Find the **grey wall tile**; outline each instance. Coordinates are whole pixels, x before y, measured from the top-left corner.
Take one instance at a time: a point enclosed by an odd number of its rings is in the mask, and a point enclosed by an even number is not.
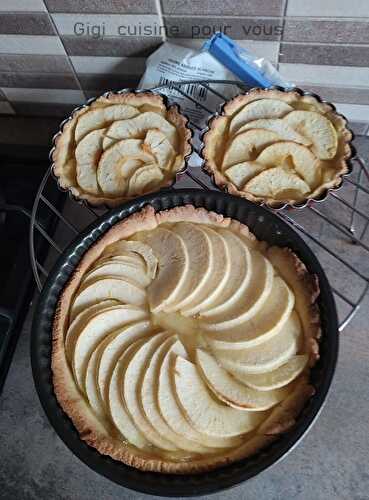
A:
[[[0,54],[0,71],[3,72],[9,71],[10,72],[16,71],[23,72],[39,72],[48,73],[52,72],[61,73],[67,73],[71,71],[71,67],[67,56],[49,55],[20,55]]]
[[[291,64],[279,63],[279,70],[282,76],[288,80],[298,82],[309,82],[324,86],[341,86],[345,87],[349,86],[356,87],[368,87],[369,77],[369,67],[357,67],[353,68],[349,66],[329,66],[322,64],[315,65],[309,64],[289,63]]]
[[[64,48],[58,36],[40,35],[8,35],[0,34],[0,53],[9,54],[30,54],[63,55],[65,54]]]
[[[346,45],[313,45],[286,43],[281,43],[280,56],[280,62],[285,63],[313,64],[326,65],[350,66],[365,67],[369,65],[369,50],[364,46],[362,47]]]
[[[84,0],[44,0],[49,12],[68,13],[120,13],[124,14],[129,13],[156,13],[156,7],[155,0],[89,0],[88,2]]]
[[[164,21],[167,28],[167,34],[169,38],[207,38],[212,36],[215,32],[220,31],[235,39],[271,40],[271,41],[280,39],[283,28],[282,19],[278,18],[259,18],[261,19],[231,17],[227,18],[215,17],[165,17]]]
[[[151,53],[162,43],[162,39],[157,37],[110,37],[102,39],[96,39],[72,36],[63,36],[62,40],[66,49],[68,54],[74,56],[109,56],[113,57],[126,56],[144,57]]]
[[[22,102],[53,103],[72,104],[77,105],[85,102],[85,96],[81,90],[69,89],[51,89],[49,88],[45,89],[33,88],[3,87],[2,90],[10,102]]]
[[[57,130],[60,120],[59,118],[33,118],[29,117],[25,118],[21,117],[0,117],[0,131],[1,143],[10,144],[48,145],[46,144],[51,144],[51,139]]]
[[[20,11],[24,12],[27,11],[31,11],[35,12],[40,11],[47,11],[43,0],[1,0],[0,5],[0,11],[6,11],[11,12]]]
[[[163,12],[167,14],[217,15],[272,16],[279,16],[283,14],[285,0],[194,0],[162,0]]]
[[[6,98],[4,94],[0,88],[0,101],[6,100]]]
[[[36,13],[35,12],[26,14],[22,13],[2,13],[0,17],[0,34],[13,34],[36,35],[53,35],[55,32],[48,15],[45,13]]]
[[[13,102],[13,107],[16,113],[20,115],[27,116],[46,116],[59,117],[62,119],[67,116],[72,112],[75,107],[74,104],[50,103],[24,102],[18,101],[20,102]]]
[[[365,0],[289,0],[287,6],[287,15],[294,16],[328,17],[369,17],[369,2]]]
[[[107,57],[101,56],[97,57],[91,56],[71,56],[70,59],[75,69],[76,73],[99,74],[115,74],[119,75],[126,74],[135,74],[137,75],[142,74],[145,68],[146,58],[142,57]]]
[[[369,88],[356,88],[346,87],[322,86],[310,84],[306,85],[307,90],[311,91],[317,94],[324,99],[332,102],[341,103],[360,104],[365,105],[369,105]]]
[[[98,90],[102,93],[109,90],[117,90],[128,87],[136,87],[141,77],[137,75],[130,75],[104,74],[106,75],[98,74],[79,74],[78,76],[81,86],[85,90]]]
[[[283,34],[283,40],[289,41],[306,42],[341,43],[359,44],[362,43],[369,43],[369,23],[362,21],[339,21],[317,20],[306,19],[306,20],[286,18]]]
[[[58,89],[79,89],[79,85],[73,73],[66,73],[62,74],[56,73],[43,73],[39,74],[35,73],[11,72],[0,72],[0,87],[32,88],[47,89],[47,88]]]

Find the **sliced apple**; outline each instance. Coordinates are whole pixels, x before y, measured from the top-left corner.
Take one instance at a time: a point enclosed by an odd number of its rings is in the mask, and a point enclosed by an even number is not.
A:
[[[220,313],[230,307],[242,296],[251,278],[251,254],[247,246],[235,234],[228,230],[220,229],[217,232],[223,237],[228,249],[230,257],[231,265],[229,276],[222,289],[220,294],[206,310],[202,310],[201,317],[208,319]]]
[[[102,128],[116,120],[123,120],[132,118],[140,113],[135,107],[129,105],[119,104],[104,107],[92,110],[85,113],[79,117],[75,130],[75,139],[77,143],[88,133],[94,130]]]
[[[207,281],[212,274],[212,270],[214,258],[213,251],[209,237],[199,224],[194,224],[186,222],[181,222],[175,225],[170,229],[181,239],[186,251],[189,262],[188,271],[186,274],[184,282],[175,300],[165,307],[165,311],[171,312],[176,311],[191,305],[196,298],[198,294],[201,294],[206,285]]]
[[[76,342],[73,354],[73,370],[76,382],[83,392],[85,388],[85,377],[87,365],[91,355],[94,350],[103,339],[109,334],[115,330],[135,321],[139,321],[147,318],[147,311],[141,308],[131,305],[120,305],[106,309],[94,315],[89,321],[80,333]]]
[[[128,195],[132,196],[145,193],[153,189],[161,183],[164,178],[164,176],[160,168],[153,163],[151,163],[138,168],[132,175],[129,180],[128,189]]]
[[[267,259],[265,259],[261,253],[257,251],[251,251],[251,276],[247,286],[239,299],[229,305],[230,307],[223,309],[221,313],[211,316],[211,318],[201,322],[200,325],[205,331],[223,331],[237,326],[253,318],[263,307],[268,299],[272,288],[274,277],[274,269]]]
[[[282,389],[265,392],[258,391],[250,388],[241,383],[234,378],[218,364],[214,357],[204,350],[198,349],[196,352],[196,357],[197,365],[204,380],[209,388],[218,398],[234,408],[242,410],[243,409],[253,410],[257,411],[266,410],[274,406],[287,396],[288,391]]]
[[[175,127],[162,116],[154,112],[148,112],[142,113],[135,117],[127,120],[115,121],[108,129],[106,135],[112,139],[144,138],[147,131],[151,129],[157,129],[163,133],[166,136],[173,148],[176,148],[177,142],[177,132]]]
[[[144,242],[150,246],[158,261],[158,272],[155,280],[149,286],[147,290],[150,307],[152,312],[158,312],[175,301],[181,292],[182,287],[186,279],[189,267],[189,260],[186,248],[183,243],[182,239],[172,231],[158,226],[156,230],[142,235]]]
[[[283,119],[289,125],[312,142],[313,146],[313,152],[321,159],[332,159],[336,155],[338,143],[337,133],[331,121],[320,113],[312,111],[304,111],[296,110],[286,115]]]
[[[141,394],[141,390],[143,378],[149,364],[150,360],[155,352],[168,336],[168,333],[163,332],[155,335],[147,341],[138,349],[129,362],[125,371],[123,382],[123,396],[127,409],[136,425],[151,443],[161,449],[169,451],[175,451],[179,449],[175,444],[165,437],[161,435],[151,424],[147,418],[142,408]]]
[[[312,189],[320,181],[321,175],[320,162],[310,150],[304,146],[288,141],[274,144],[264,149],[257,158],[258,163],[262,163],[267,167],[283,166],[287,168],[291,168],[295,170]]]
[[[140,262],[144,261],[146,268],[147,273],[150,278],[154,278],[157,271],[158,261],[154,254],[152,249],[147,245],[140,241],[133,241],[121,240],[111,245],[110,245],[104,250],[103,255],[115,255],[119,256],[120,254],[125,255],[127,252],[134,257],[138,258]]]
[[[145,320],[135,322],[113,332],[106,337],[106,343],[105,343],[98,347],[100,360],[99,361],[96,379],[98,391],[103,402],[107,401],[110,380],[112,372],[117,361],[127,347],[132,343],[141,338],[153,335],[156,331],[152,326],[151,322],[146,319]]]
[[[284,387],[294,380],[300,375],[307,365],[308,361],[308,355],[298,355],[293,357],[286,363],[274,370],[266,373],[256,374],[246,374],[242,376],[242,381],[250,387],[260,391],[268,391]]]
[[[166,170],[170,169],[176,155],[176,152],[172,145],[164,133],[159,130],[153,129],[148,131],[145,138],[143,147],[145,151],[149,153],[155,157],[156,161],[160,168]]]
[[[178,340],[172,346],[164,358],[160,368],[158,394],[158,402],[160,411],[167,424],[178,434],[205,447],[216,448],[226,448],[240,445],[243,439],[239,437],[231,437],[209,436],[205,433],[199,432],[190,424],[182,410],[178,404],[171,375],[177,354],[186,358],[186,352],[181,344]]]
[[[122,355],[115,367],[110,381],[109,390],[109,413],[114,424],[121,434],[128,442],[141,449],[150,447],[150,444],[144,435],[140,431],[135,424],[126,408],[122,395],[122,380],[124,373],[124,371],[130,360],[139,347],[146,341],[144,340],[138,340],[129,347]]]
[[[127,241],[125,240],[119,240],[107,246],[104,250],[99,260],[100,262],[104,259],[109,259],[116,258],[120,260],[130,261],[132,264],[144,266],[145,264],[142,257],[136,253],[132,252],[126,245]]]
[[[230,372],[243,383],[243,375],[268,372],[274,370],[285,363],[294,355],[298,352],[302,339],[302,331],[300,322],[296,313],[292,311],[291,315],[278,333],[278,334],[262,343],[252,347],[236,350],[214,350],[214,354],[222,366]]]
[[[262,119],[254,120],[244,125],[239,129],[237,133],[240,133],[246,130],[251,129],[261,129],[270,130],[277,133],[281,140],[292,141],[308,146],[311,145],[311,141],[307,138],[295,131],[284,119],[274,118],[268,118]]]
[[[252,102],[244,106],[231,120],[229,129],[231,134],[233,134],[249,121],[265,118],[280,118],[293,111],[293,107],[283,101],[276,99],[261,99]]]
[[[245,161],[247,162],[238,163],[229,168],[225,172],[225,174],[238,189],[242,189],[246,182],[259,173],[266,169],[265,165],[261,164],[256,161]]]
[[[99,348],[107,341],[104,339],[91,355],[86,368],[85,385],[85,390],[88,402],[93,411],[97,417],[103,420],[106,418],[103,404],[100,397],[96,384],[96,366],[98,366],[99,360]]]
[[[176,394],[181,406],[187,417],[196,430],[210,436],[221,437],[231,437],[238,436],[251,431],[257,427],[265,417],[264,412],[254,412],[242,411],[226,406],[212,397],[194,364],[179,356],[177,356],[175,364],[175,370],[173,376]]]
[[[146,269],[142,269],[142,267],[134,265],[132,263],[121,261],[113,261],[111,262],[106,262],[96,267],[86,274],[84,278],[83,283],[85,284],[89,283],[97,278],[101,278],[107,276],[122,278],[122,279],[127,278],[133,280],[139,284],[144,289],[151,281],[146,272]]]
[[[87,397],[91,406],[97,415],[104,415],[105,411],[105,405],[108,405],[108,392],[110,380],[113,370],[119,358],[127,347],[137,340],[146,336],[150,333],[151,327],[150,321],[140,321],[124,327],[107,335],[100,343],[93,352],[88,362],[86,370],[86,383],[85,385]]]
[[[107,309],[118,304],[117,300],[106,300],[100,302],[85,309],[78,314],[70,324],[66,333],[65,340],[65,348],[66,356],[69,362],[73,361],[72,360],[72,356],[74,349],[75,343],[79,335],[82,330],[86,325],[91,318],[97,313],[105,309]]]
[[[164,358],[176,339],[172,336],[164,341],[155,352],[150,361],[143,378],[141,393],[142,406],[146,416],[152,426],[160,435],[164,436],[170,441],[176,444],[180,449],[188,451],[192,453],[209,453],[212,449],[187,439],[180,434],[174,432],[164,419],[160,412],[157,399],[159,371]]]
[[[99,192],[96,175],[97,165],[102,152],[102,143],[105,133],[105,129],[98,129],[88,134],[80,141],[75,150],[76,166],[77,181],[80,187],[89,192],[97,195]]]
[[[77,314],[86,308],[103,300],[114,299],[124,303],[142,306],[146,304],[146,295],[145,290],[132,280],[126,278],[124,279],[112,277],[105,277],[101,278],[96,278],[96,280],[88,284],[77,293],[71,308],[70,315],[72,321]]]
[[[262,149],[276,142],[280,141],[280,138],[277,133],[269,130],[257,129],[252,129],[236,135],[230,142],[225,152],[222,167],[222,171],[233,165],[242,162],[255,159]]]
[[[278,334],[288,320],[294,306],[294,295],[282,279],[276,276],[274,279],[272,288],[263,308],[257,312],[253,318],[238,325],[227,331],[227,335],[222,331],[207,331],[206,336],[207,340],[213,349],[237,349],[250,347],[261,343],[269,339]]]
[[[283,167],[274,167],[266,170],[257,175],[245,184],[243,190],[259,197],[271,197],[278,200],[297,199],[302,198],[311,191],[310,186],[297,175]]]
[[[210,273],[201,290],[198,290],[195,298],[186,307],[182,307],[181,313],[186,316],[192,316],[211,307],[221,295],[229,278],[231,266],[230,253],[225,241],[223,237],[213,229],[209,227],[203,226],[202,228],[208,236],[213,256],[211,268],[209,263]]]
[[[142,148],[143,141],[139,139],[129,139],[119,141],[101,154],[97,169],[97,177],[98,183],[104,193],[111,195],[124,194],[128,185],[127,180],[139,167],[148,162],[153,162],[154,158],[153,156],[144,152]]]

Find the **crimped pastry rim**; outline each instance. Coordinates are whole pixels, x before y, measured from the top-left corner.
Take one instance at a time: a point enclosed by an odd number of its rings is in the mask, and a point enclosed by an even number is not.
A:
[[[97,196],[80,190],[74,186],[62,185],[63,176],[57,172],[58,166],[57,156],[58,150],[58,142],[62,136],[65,129],[79,112],[89,107],[97,100],[103,98],[108,99],[128,93],[137,94],[151,94],[154,99],[157,95],[161,100],[167,110],[173,109],[181,119],[185,131],[184,138],[185,152],[183,155],[184,166],[173,175],[165,184],[161,185],[158,191],[170,188],[176,183],[178,176],[186,172],[188,165],[188,160],[193,151],[193,145],[192,140],[194,132],[189,125],[190,119],[182,110],[178,103],[169,104],[167,96],[159,92],[148,89],[138,89],[126,88],[116,91],[109,90],[100,95],[90,98],[85,103],[74,108],[68,117],[60,123],[58,132],[52,138],[52,146],[49,153],[50,167],[50,171],[57,184],[59,190],[67,193],[70,199],[88,207],[109,209],[117,206],[126,201],[130,201],[138,196],[125,196],[114,198],[110,198],[102,196]]]
[[[292,393],[295,397],[283,418],[276,421],[262,437],[264,439],[252,443],[246,442],[244,447],[233,449],[218,457],[206,457],[203,461],[182,462],[167,461],[140,456],[140,451],[129,445],[123,445],[93,429],[88,418],[77,409],[75,398],[66,392],[65,370],[63,366],[64,324],[67,318],[66,312],[68,303],[77,287],[85,270],[100,254],[107,245],[123,237],[127,237],[137,231],[137,227],[151,227],[153,221],[165,222],[183,220],[191,216],[194,221],[197,217],[201,223],[205,221],[222,226],[236,224],[241,232],[248,231],[247,227],[239,222],[202,208],[195,208],[190,204],[155,213],[154,209],[150,205],[117,223],[89,248],[80,261],[63,290],[59,298],[54,318],[53,331],[52,365],[54,390],[58,401],[65,412],[72,420],[82,439],[103,454],[144,471],[160,472],[176,474],[185,474],[205,472],[245,458],[255,453],[275,440],[281,432],[288,430],[306,402],[313,394],[313,388],[306,380],[302,380],[301,394]],[[309,273],[300,259],[290,250],[282,249],[307,292],[306,297],[311,309],[311,333],[310,366],[314,364],[318,357],[318,347],[317,340],[320,335],[320,317],[316,302],[319,286],[315,277]]]
[[[211,179],[214,186],[219,189],[230,194],[247,200],[262,206],[276,210],[281,210],[285,208],[289,208],[302,209],[313,203],[319,203],[326,200],[330,192],[339,190],[342,187],[345,177],[351,174],[352,168],[351,159],[357,154],[353,145],[354,133],[347,126],[348,122],[347,118],[342,114],[337,112],[336,107],[331,103],[321,98],[318,94],[295,87],[288,89],[278,86],[273,86],[267,89],[253,88],[239,94],[234,97],[219,104],[217,111],[208,118],[206,126],[200,133],[200,156],[202,160],[201,168]],[[289,93],[294,92],[301,97],[307,96],[312,98],[325,107],[337,117],[343,124],[343,132],[345,147],[345,155],[341,158],[342,166],[341,171],[330,181],[321,185],[317,194],[313,197],[308,197],[301,201],[289,200],[285,202],[281,202],[272,198],[265,198],[257,197],[248,192],[239,190],[221,171],[209,162],[206,156],[207,135],[213,128],[214,123],[224,115],[224,110],[226,106],[251,94],[269,92],[269,96],[272,91],[276,91],[276,98],[279,92]]]

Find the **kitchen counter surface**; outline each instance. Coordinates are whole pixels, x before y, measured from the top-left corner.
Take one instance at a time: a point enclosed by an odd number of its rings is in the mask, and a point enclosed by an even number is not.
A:
[[[207,497],[222,500],[240,499],[285,500],[339,500],[360,500],[369,499],[369,470],[368,466],[369,438],[369,360],[368,320],[369,299],[368,294],[360,311],[342,334],[339,359],[336,374],[326,404],[311,431],[304,439],[285,459],[257,477],[231,490]],[[29,347],[33,303],[20,338],[0,402],[0,500],[88,500],[95,498],[99,500],[142,499],[150,497],[120,487],[93,472],[73,455],[60,440],[48,422],[37,397],[31,373]],[[325,238],[335,237],[342,249],[347,249],[348,242],[326,233]],[[338,278],[347,279],[343,268],[334,269]],[[366,158],[368,150],[366,138],[365,150]],[[354,284],[346,283],[351,290]]]
[[[341,336],[341,348],[337,370],[327,402],[311,431],[305,438],[283,461],[246,483],[231,490],[210,496],[214,500],[252,499],[273,500],[281,499],[288,500],[361,500],[368,499],[369,481],[368,457],[369,445],[369,380],[368,371],[369,361],[368,318],[369,300],[365,301],[359,314]],[[29,352],[29,342],[32,312],[30,312],[20,339],[0,403],[0,500],[92,500],[144,499],[150,497],[120,487],[93,472],[71,453],[58,437],[48,422],[36,395],[31,372]]]

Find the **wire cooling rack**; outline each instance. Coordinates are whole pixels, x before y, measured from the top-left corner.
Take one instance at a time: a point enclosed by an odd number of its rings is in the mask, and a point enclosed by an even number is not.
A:
[[[346,177],[341,189],[330,193],[327,199],[319,203],[315,202],[303,209],[285,209],[276,211],[277,215],[294,227],[307,242],[316,254],[326,272],[335,296],[338,309],[341,331],[346,327],[358,311],[369,288],[369,169],[361,154],[361,143],[369,142],[369,138],[357,136],[357,154],[352,162],[353,170],[350,176]],[[58,188],[50,169],[46,173],[40,185],[33,206],[30,229],[30,249],[32,268],[40,292],[50,270],[58,257],[73,239],[96,218],[105,213],[107,209],[96,209],[77,202],[64,193],[65,199],[61,210],[52,201]],[[189,100],[200,110],[210,114],[214,112],[217,105],[226,100],[226,96],[219,92],[220,86],[227,89],[227,96],[248,88],[240,82],[217,80],[215,81],[191,81],[170,83],[171,90],[175,90],[183,108]],[[178,178],[173,188],[194,187],[205,189],[217,189],[206,174],[200,168],[198,132],[206,125],[192,117],[190,123],[195,131],[193,156],[190,157],[188,170]],[[45,239],[50,248],[47,256],[44,260],[36,253],[35,240],[40,237]],[[53,234],[48,234],[42,222],[49,211],[55,218],[56,228]],[[214,108],[209,110],[202,102],[205,95],[211,95]],[[165,93],[170,85],[163,85],[152,90]]]

